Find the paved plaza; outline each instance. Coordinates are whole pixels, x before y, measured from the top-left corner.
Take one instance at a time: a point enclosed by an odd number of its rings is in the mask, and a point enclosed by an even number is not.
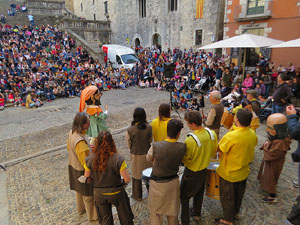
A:
[[[69,225],[86,224],[86,215],[81,216],[77,214],[74,192],[69,190],[67,166],[67,153],[65,147],[67,133],[70,129],[73,118],[78,109],[80,98],[76,98],[55,100],[38,109],[8,108],[0,112],[0,163],[7,163],[31,155],[31,158],[19,163],[8,163],[7,172],[0,171],[0,225],[5,224],[5,213],[7,208],[9,224],[29,225],[56,224]],[[290,153],[296,148],[296,141],[292,145],[292,150],[287,153],[285,165],[277,186],[279,202],[271,205],[261,202],[262,195],[256,178],[263,153],[259,149],[266,138],[265,125],[261,123],[261,127],[257,131],[259,138],[259,143],[256,149],[255,159],[251,166],[252,170],[248,179],[247,188],[243,202],[239,220],[234,224],[249,225],[274,225],[281,224],[286,217],[298,192],[292,185],[291,181],[297,179],[297,165],[291,161]],[[129,126],[132,119],[132,114],[135,107],[140,106],[145,108],[149,120],[157,116],[158,107],[161,103],[169,101],[169,93],[150,89],[130,88],[126,90],[114,90],[104,93],[102,100],[103,106],[107,104],[109,108],[109,117],[107,121],[113,133],[117,146],[118,151],[124,156],[130,168],[130,158],[129,151],[125,143],[125,134],[122,128]],[[219,201],[204,197],[201,221],[197,223],[193,221],[192,224],[213,224],[213,219],[222,217],[222,209]],[[138,202],[131,201],[133,211],[135,215],[135,224],[144,225],[148,224],[149,217],[146,197],[144,201]],[[183,141],[189,131],[186,125],[179,140]],[[57,147],[57,151],[50,151],[46,154],[37,156],[41,153]],[[128,195],[131,196],[131,184],[127,186]],[[227,132],[223,128],[221,134]],[[116,224],[120,224],[116,216]],[[6,202],[3,197],[8,197]],[[172,114],[177,117],[176,113]],[[179,113],[183,116],[183,112]]]

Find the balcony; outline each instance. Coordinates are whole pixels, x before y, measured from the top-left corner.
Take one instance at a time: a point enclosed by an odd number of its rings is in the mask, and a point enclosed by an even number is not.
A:
[[[266,0],[264,6],[260,6],[253,8],[248,8],[248,4],[244,4],[236,6],[235,5],[234,12],[234,20],[238,21],[239,22],[244,21],[248,21],[259,20],[268,19],[272,17],[273,0]]]

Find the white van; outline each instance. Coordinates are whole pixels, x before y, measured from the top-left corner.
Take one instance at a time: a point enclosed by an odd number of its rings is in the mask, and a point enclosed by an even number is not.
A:
[[[115,69],[125,68],[126,69],[132,69],[136,62],[139,62],[139,60],[135,53],[133,49],[119,45],[110,44],[102,45],[102,49],[105,54],[104,57],[104,61],[105,63],[109,61],[112,63],[112,67]]]

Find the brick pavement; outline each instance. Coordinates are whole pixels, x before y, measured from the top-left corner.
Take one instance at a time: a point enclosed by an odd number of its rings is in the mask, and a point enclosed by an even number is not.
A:
[[[21,163],[7,169],[7,182],[6,186],[8,194],[8,204],[10,224],[65,224],[69,225],[82,224],[86,221],[86,215],[78,216],[76,211],[75,198],[74,193],[69,190],[67,171],[67,152],[63,150],[57,152],[35,158]],[[262,195],[260,191],[256,178],[262,156],[261,152],[257,147],[254,161],[251,166],[252,170],[248,180],[247,188],[240,215],[240,221],[235,224],[247,225],[261,224],[272,225],[282,224],[282,220],[286,217],[298,192],[291,184],[291,180],[297,180],[297,164],[291,162],[290,151],[286,157],[286,162],[277,188],[279,200],[277,204],[269,205],[261,202]],[[48,133],[54,136],[50,142],[55,142],[55,144],[65,143],[65,135],[69,128],[67,124],[43,130],[40,135],[37,131],[30,134],[32,137],[36,137],[35,142],[35,151],[48,148],[47,142],[39,141],[39,137],[47,136]],[[222,210],[219,201],[210,199],[205,196],[203,204],[202,217],[201,223],[192,222],[192,224],[213,224],[213,219],[222,216]],[[127,104],[122,109],[122,113],[112,110],[111,124],[115,123],[114,129],[130,124],[134,104]],[[133,203],[132,208],[135,215],[135,224],[145,225],[148,224],[148,218],[147,199],[141,202]],[[129,152],[125,144],[124,132],[114,136],[117,146],[119,152],[125,156],[127,162],[129,162]],[[156,116],[158,106],[161,100],[157,100],[144,105],[149,119]],[[11,149],[15,149],[19,154],[12,154],[12,158],[22,153],[23,144],[14,139],[15,143],[12,148],[7,141],[6,146]],[[263,123],[257,131],[259,138],[259,147],[266,138],[265,127]],[[185,127],[180,140],[183,140],[188,131]],[[131,193],[131,184],[127,188],[129,196]],[[295,149],[297,143],[293,142],[292,149]],[[141,102],[145,96],[139,95]],[[119,224],[117,217],[115,217],[116,224]],[[30,152],[30,147],[24,149]],[[221,133],[225,133],[224,128]],[[167,97],[165,94],[162,98]]]

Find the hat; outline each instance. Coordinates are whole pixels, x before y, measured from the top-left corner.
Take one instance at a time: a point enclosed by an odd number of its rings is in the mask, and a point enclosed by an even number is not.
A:
[[[246,92],[246,93],[252,95],[255,99],[257,96],[257,91],[253,89],[248,89]]]

